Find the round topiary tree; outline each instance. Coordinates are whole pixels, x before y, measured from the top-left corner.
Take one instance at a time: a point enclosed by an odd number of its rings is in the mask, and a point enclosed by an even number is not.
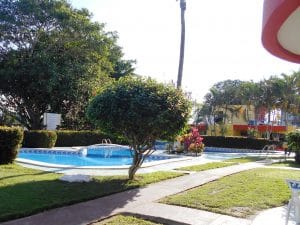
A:
[[[129,171],[129,179],[133,179],[136,172],[142,164],[146,157],[153,153],[155,140],[160,139],[170,139],[175,137],[185,126],[188,120],[190,109],[190,103],[185,97],[181,90],[176,90],[173,86],[160,84],[150,78],[146,79],[138,78],[122,78],[104,90],[91,101],[87,111],[87,115],[89,119],[102,129],[115,135],[124,137],[128,140],[129,144],[133,151],[133,161]]]

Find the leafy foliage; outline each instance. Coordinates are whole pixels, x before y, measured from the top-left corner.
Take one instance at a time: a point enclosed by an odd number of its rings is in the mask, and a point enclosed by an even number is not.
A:
[[[256,109],[264,107],[270,116],[270,111],[276,108],[281,110],[283,115],[281,121],[283,123],[288,124],[288,115],[294,115],[294,119],[299,118],[300,106],[300,84],[300,72],[295,72],[290,75],[282,74],[279,76],[272,76],[268,79],[265,79],[259,82],[248,81],[230,80],[221,81],[213,85],[209,92],[205,97],[203,105],[197,109],[196,121],[205,121],[210,124],[215,125],[217,120],[219,126],[223,124],[229,119],[227,113],[228,112],[232,115],[236,109],[232,106],[237,105],[246,105],[249,109],[251,105],[256,107]],[[220,110],[225,113],[221,116],[218,114]],[[246,120],[249,120],[249,115],[245,115]],[[272,118],[268,118],[269,122]]]
[[[56,132],[57,136],[57,140],[55,146],[59,147],[74,146],[87,146],[89,145],[103,143],[101,142],[105,139],[110,139],[112,143],[125,144],[127,145],[126,140],[98,131],[79,131],[63,130],[59,130],[57,131]]]
[[[153,80],[149,79],[135,78],[124,78],[107,88],[92,100],[87,112],[90,119],[100,127],[115,134],[122,135],[127,138],[132,146],[136,145],[138,149],[143,149],[144,147],[151,148],[155,139],[169,139],[174,137],[184,126],[187,121],[190,107],[182,92],[177,90],[170,86],[166,86],[157,83]]]
[[[183,135],[178,138],[180,143],[183,147],[185,151],[190,151],[196,153],[197,156],[197,153],[202,153],[204,149],[203,139],[200,135],[198,129],[194,127],[192,127],[189,133]]]
[[[5,164],[12,163],[16,157],[18,152],[18,150],[21,145],[23,138],[23,130],[19,128],[0,127],[0,164]]]
[[[92,95],[105,83],[109,82],[110,78],[126,75],[132,71],[131,61],[125,61],[121,59],[123,55],[120,47],[116,45],[117,36],[113,33],[104,32],[104,25],[91,21],[91,14],[85,9],[77,10],[64,0],[37,1],[33,0],[0,0],[0,44],[0,80],[1,108],[11,108],[10,112],[16,112],[21,123],[29,129],[42,129],[41,120],[43,114],[46,110],[63,114],[65,126],[77,128],[84,126],[85,121],[81,121],[77,118],[83,118],[86,105]]]
[[[38,148],[50,148],[54,147],[57,139],[57,136],[55,131],[43,130],[34,130],[30,131],[26,131],[24,132],[24,136],[23,147]]]
[[[300,133],[299,131],[297,132],[292,132],[288,134],[287,139],[288,143],[288,147],[290,151],[294,151],[296,153],[295,155],[295,159],[296,163],[300,164]]]
[[[150,79],[134,78],[121,78],[119,81],[108,87],[91,101],[87,111],[88,117],[102,129],[115,135],[120,135],[127,139],[134,152],[134,164],[136,169],[141,165],[145,157],[150,154],[156,139],[173,139],[184,127],[187,122],[190,110],[190,104],[185,98],[182,92],[171,86],[165,86]]]
[[[294,151],[300,151],[300,132],[293,132],[289,133],[287,137],[288,143],[289,150],[290,149]]]

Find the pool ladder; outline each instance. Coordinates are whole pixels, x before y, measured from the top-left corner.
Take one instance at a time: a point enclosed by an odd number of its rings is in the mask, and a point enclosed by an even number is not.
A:
[[[112,144],[112,143],[110,139],[102,139],[102,144]]]
[[[270,152],[271,154],[271,152],[276,150],[276,145],[272,144],[273,145],[265,145],[262,150],[266,153],[266,158],[268,158],[269,154]]]

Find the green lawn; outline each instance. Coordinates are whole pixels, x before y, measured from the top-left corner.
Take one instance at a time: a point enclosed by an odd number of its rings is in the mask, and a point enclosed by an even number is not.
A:
[[[274,166],[285,167],[300,168],[300,164],[298,164],[294,161],[293,161],[287,160],[289,161],[284,161],[276,163],[271,164],[270,166]]]
[[[197,188],[172,196],[170,196],[160,201],[163,203],[172,204],[181,206],[195,208],[220,213],[240,217],[247,217],[256,213],[261,210],[284,205],[287,203],[290,197],[290,191],[285,183],[285,179],[300,179],[300,171],[273,169],[263,169],[255,169],[243,172],[222,178],[216,181],[205,184]]]
[[[144,186],[148,184],[176,177],[182,175],[181,173],[167,172],[157,172],[143,175],[139,175],[135,181],[128,181],[127,176],[109,176],[103,177],[99,176],[95,178],[93,182],[85,183],[71,183],[58,180],[61,175],[42,171],[25,168],[15,164],[9,165],[0,165],[0,221],[8,220],[26,216],[48,209],[71,204],[99,197],[126,190]]]
[[[249,157],[234,158],[225,160],[224,162],[242,163],[254,162],[256,161],[265,160],[266,157],[264,156],[265,157],[259,156],[247,156]]]
[[[197,171],[197,172],[206,170],[220,168],[229,166],[236,165],[240,163],[254,162],[257,161],[264,159],[265,158],[259,157],[243,157],[239,158],[234,158],[219,162],[214,162],[197,165],[184,167],[178,168],[176,169],[178,170],[193,171]]]
[[[176,169],[176,170],[191,171],[195,171],[197,172],[212,169],[220,168],[228,166],[230,166],[238,164],[239,163],[223,162],[209,162],[211,163],[207,163],[198,165],[182,167]]]
[[[129,216],[117,215],[105,220],[95,223],[91,224],[94,225],[161,225],[163,224],[151,222],[147,220],[145,220],[131,216]]]

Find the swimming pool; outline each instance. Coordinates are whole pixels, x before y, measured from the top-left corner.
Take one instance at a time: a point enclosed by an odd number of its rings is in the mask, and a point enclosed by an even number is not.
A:
[[[103,144],[99,145],[93,145],[86,148],[70,149],[27,149],[25,148],[21,149],[18,155],[18,159],[22,159],[34,161],[43,163],[79,167],[83,167],[90,166],[88,167],[103,166],[122,166],[131,165],[132,161],[132,153],[129,147],[125,146],[109,144]],[[145,159],[145,162],[153,162],[170,159],[171,157],[160,155],[151,155]]]
[[[58,168],[63,168],[67,167],[76,168],[96,168],[113,169],[128,168],[132,162],[132,158],[131,151],[128,146],[109,144],[100,144],[86,147],[76,148],[65,148],[43,149],[38,149],[22,148],[18,155],[17,162],[45,167]],[[196,158],[194,157],[171,155],[167,155],[158,150],[152,155],[146,158],[145,162],[141,167],[146,167],[181,161],[192,160]],[[200,157],[196,157],[198,161],[218,161],[233,158],[247,156],[247,153],[240,153],[216,152],[212,149],[207,149]]]

